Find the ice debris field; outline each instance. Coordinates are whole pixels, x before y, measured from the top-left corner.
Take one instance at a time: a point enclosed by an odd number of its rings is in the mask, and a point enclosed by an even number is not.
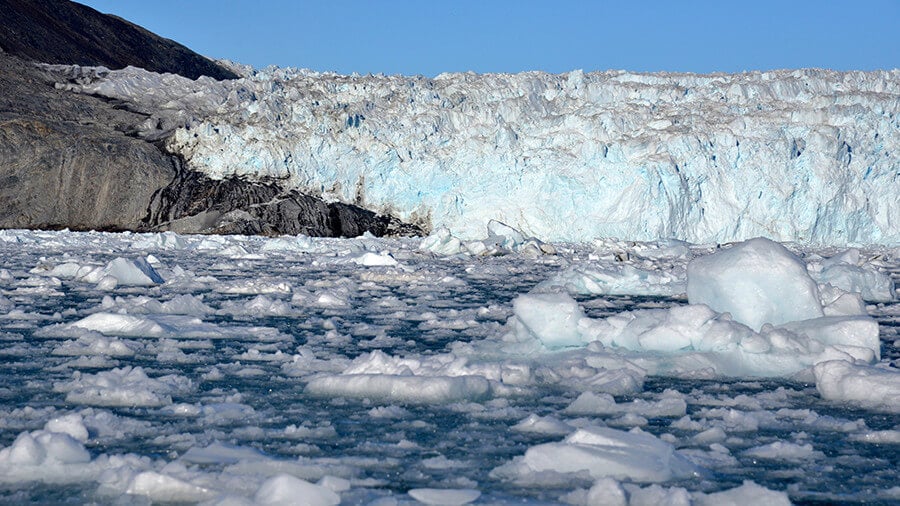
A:
[[[894,503],[900,500],[900,305],[897,301],[900,250],[891,247],[813,249],[759,238],[732,244],[693,245],[681,241],[546,243],[496,221],[477,239],[461,237],[444,228],[424,239],[264,237],[0,231],[0,499],[4,502],[82,503],[329,504],[683,504]]]

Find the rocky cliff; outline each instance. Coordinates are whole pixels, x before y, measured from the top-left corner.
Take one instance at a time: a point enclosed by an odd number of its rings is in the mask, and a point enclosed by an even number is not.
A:
[[[150,143],[128,135],[146,116],[124,110],[115,103],[88,96],[79,96],[54,88],[52,76],[29,63],[8,55],[0,54],[0,189],[0,227],[9,228],[134,229],[138,228],[147,213],[147,206],[156,190],[168,184],[177,174],[171,157]]]
[[[250,181],[237,177],[218,182],[183,167],[180,157],[166,151],[167,138],[183,121],[176,115],[161,123],[152,104],[74,93],[65,89],[89,75],[104,75],[108,70],[73,66],[39,65],[27,60],[68,64],[142,67],[183,79],[198,79],[207,85],[236,76],[208,59],[124,21],[69,1],[0,1],[0,218],[0,228],[56,228],[142,231],[171,230],[190,233],[303,234],[318,236],[357,236],[367,231],[374,234],[417,234],[423,231],[357,206],[324,201],[296,190],[284,190],[274,181]]]

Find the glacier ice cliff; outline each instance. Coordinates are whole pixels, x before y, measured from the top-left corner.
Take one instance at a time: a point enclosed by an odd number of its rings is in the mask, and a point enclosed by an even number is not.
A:
[[[329,199],[360,205],[432,227],[445,226],[461,238],[480,238],[489,219],[499,220],[543,241],[587,241],[599,236],[644,240],[675,238],[697,243],[728,242],[757,236],[814,244],[897,244],[900,234],[900,71],[840,72],[817,69],[704,75],[667,73],[643,74],[615,71],[553,75],[539,72],[516,74],[442,74],[434,78],[374,75],[350,76],[274,67],[245,73],[242,79],[218,82],[155,74],[132,68],[84,77],[67,85],[68,89],[132,102],[150,113],[142,134],[165,136],[167,149],[182,156],[190,168],[217,180],[235,176],[276,179],[287,189],[300,189]]]

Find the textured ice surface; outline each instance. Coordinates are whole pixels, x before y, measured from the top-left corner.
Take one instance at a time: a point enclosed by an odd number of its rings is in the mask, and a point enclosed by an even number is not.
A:
[[[723,242],[766,236],[778,240],[826,244],[871,243],[895,244],[900,238],[900,181],[896,177],[900,140],[900,71],[856,72],[805,70],[704,75],[682,74],[639,74],[617,71],[553,75],[537,72],[517,74],[443,74],[434,78],[374,75],[346,76],[302,70],[269,68],[235,81],[190,80],[128,68],[70,87],[112,98],[131,99],[161,113],[147,121],[147,129],[176,130],[168,148],[184,156],[189,166],[217,178],[232,175],[282,177],[291,185],[348,202],[354,202],[443,226],[464,240],[481,239],[488,220],[497,220],[545,241],[589,241],[597,237],[653,240],[670,237],[702,243]]]
[[[693,465],[685,458],[677,453],[672,445],[638,429],[628,432],[602,427],[585,427],[574,432],[559,443],[548,443],[531,447],[521,459],[494,472],[501,475],[511,474],[515,479],[527,481],[531,475],[547,471],[559,474],[570,474],[585,473],[592,478],[608,477],[642,483],[651,482],[661,482],[699,476],[702,470]]]
[[[210,504],[251,504],[304,495],[326,504],[411,504],[415,501],[439,504],[595,504],[601,500],[628,504],[743,504],[748,501],[892,504],[896,499],[898,433],[896,369],[900,307],[896,301],[862,303],[858,296],[824,285],[817,286],[825,317],[754,330],[703,305],[688,305],[684,295],[647,295],[656,279],[686,280],[687,263],[717,250],[673,241],[641,243],[602,239],[588,244],[554,244],[555,255],[503,246],[494,257],[460,252],[448,256],[420,248],[421,240],[274,238],[0,231],[0,501],[14,503],[206,502]],[[837,259],[897,279],[898,251],[887,248],[815,251],[787,245],[814,278]],[[100,271],[116,259],[144,258],[164,282],[151,285],[106,285],[76,273]],[[619,272],[625,264],[647,274],[617,285],[623,294],[602,293],[554,282],[573,272]],[[396,260],[396,265],[360,265],[365,255]]]
[[[696,258],[687,267],[687,293],[690,304],[704,304],[721,313],[729,312],[735,320],[759,331],[764,324],[779,325],[789,322],[816,318],[824,315],[816,283],[809,275],[805,264],[783,246],[765,238],[756,238],[709,255]]]

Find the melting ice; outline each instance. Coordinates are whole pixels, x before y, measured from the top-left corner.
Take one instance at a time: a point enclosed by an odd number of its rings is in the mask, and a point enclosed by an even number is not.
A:
[[[280,504],[302,496],[306,504],[691,504],[821,502],[893,503],[899,500],[900,391],[897,278],[900,273],[900,251],[886,247],[816,250],[759,239],[717,247],[672,241],[547,244],[502,223],[492,221],[480,239],[461,239],[444,229],[425,239],[323,239],[1,231],[0,242],[0,494],[8,502],[182,502],[212,504]]]

